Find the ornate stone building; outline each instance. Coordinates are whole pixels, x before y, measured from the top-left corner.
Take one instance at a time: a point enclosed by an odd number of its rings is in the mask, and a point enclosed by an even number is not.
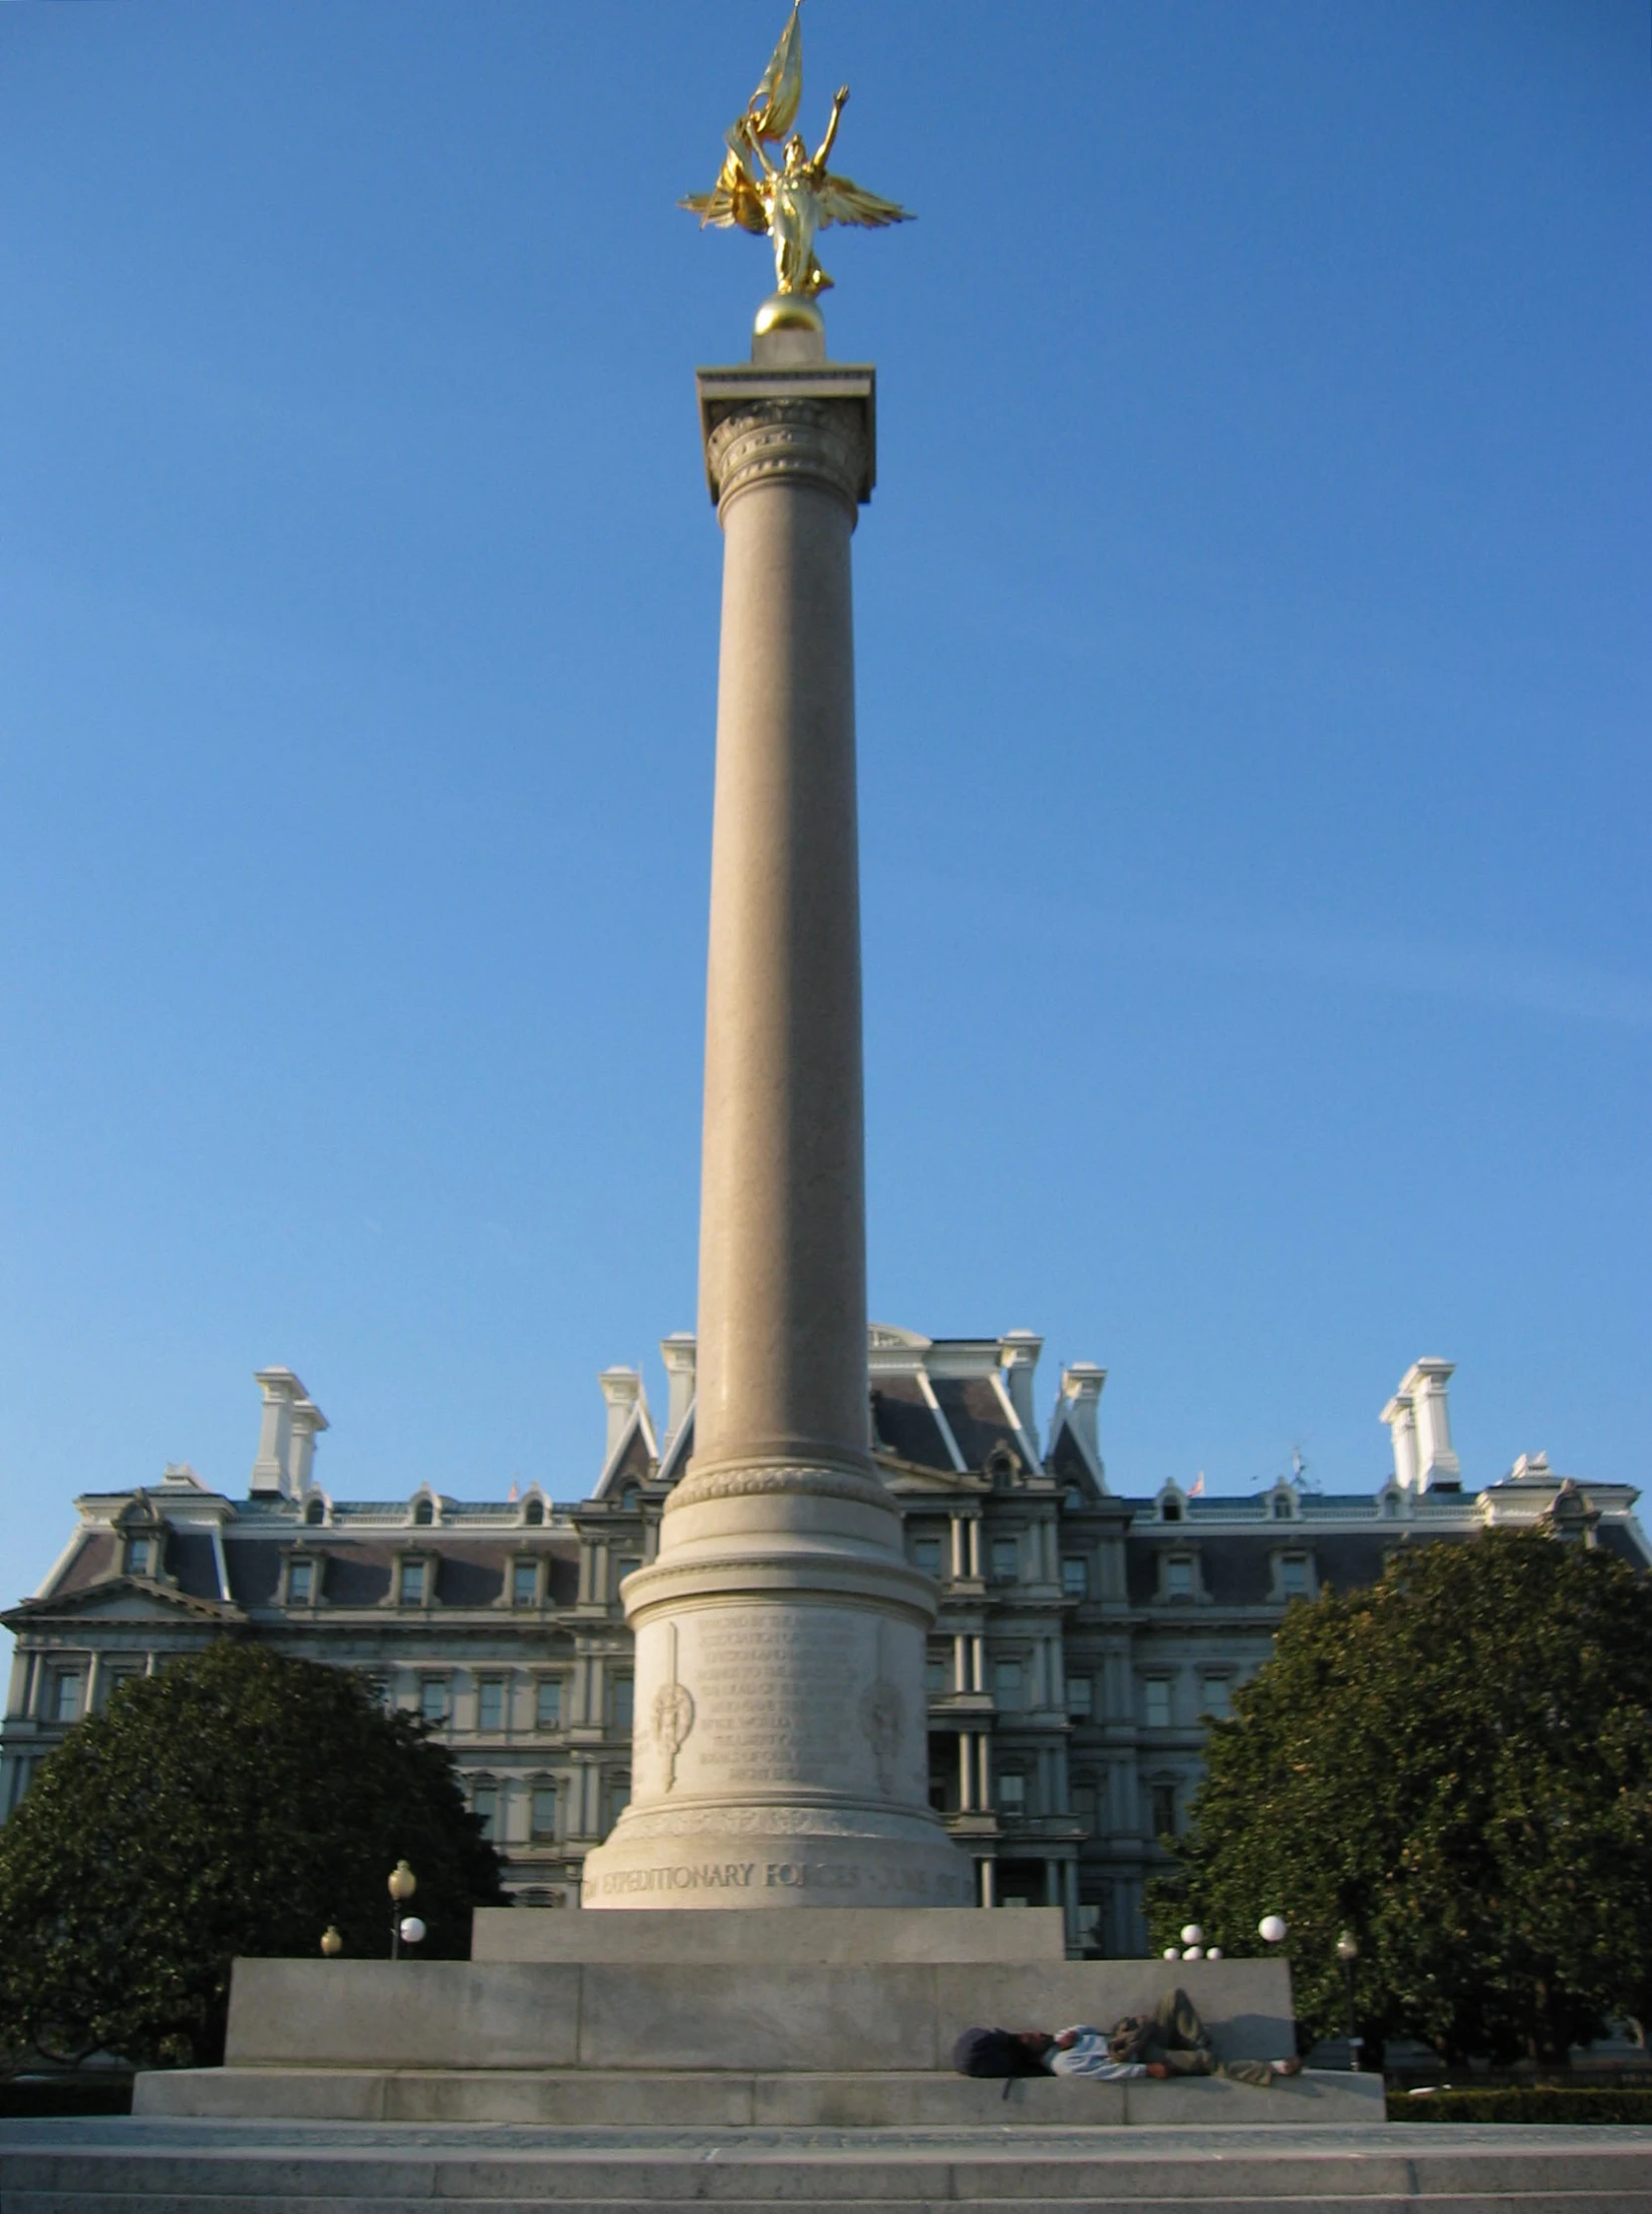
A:
[[[911,1558],[939,1583],[942,1607],[928,1656],[932,1801],[976,1862],[984,1904],[1063,1904],[1073,1944],[1123,1956],[1142,1950],[1141,1888],[1184,1821],[1207,1726],[1268,1654],[1272,1630],[1291,1599],[1371,1580],[1394,1546],[1504,1523],[1537,1523],[1652,1567],[1630,1486],[1562,1483],[1536,1455],[1483,1491],[1466,1490],[1450,1439],[1447,1362],[1418,1361],[1382,1412],[1393,1438],[1393,1471],[1374,1490],[1331,1496],[1287,1480],[1247,1499],[1204,1499],[1168,1483],[1150,1497],[1110,1489],[1097,1428],[1105,1371],[1082,1362],[1064,1369],[1046,1436],[1035,1422],[1036,1336],[942,1341],[874,1327],[868,1357],[876,1458],[904,1510]],[[577,1505],[555,1504],[536,1487],[509,1501],[469,1503],[421,1488],[405,1502],[340,1502],[315,1475],[316,1438],[328,1425],[290,1370],[260,1372],[264,1424],[247,1498],[230,1499],[181,1466],[149,1485],[84,1494],[70,1542],[38,1592],[1,1617],[17,1639],[0,1751],[0,1811],[16,1805],[38,1761],[126,1675],[150,1671],[217,1634],[253,1635],[282,1651],[357,1669],[388,1703],[419,1712],[450,1746],[525,1903],[576,1905],[585,1853],[607,1833],[629,1793],[633,1684],[620,1581],[655,1552],[662,1507],[693,1447],[694,1342],[683,1335],[663,1343],[671,1397],[659,1431],[635,1371],[607,1371],[608,1449],[595,1486]]]

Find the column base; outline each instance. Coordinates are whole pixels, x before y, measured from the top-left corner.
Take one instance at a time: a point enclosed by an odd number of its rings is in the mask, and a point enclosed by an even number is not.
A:
[[[920,1813],[851,1804],[720,1805],[713,1803],[628,1808],[605,1843],[586,1856],[582,1904],[588,1907],[739,1908],[971,1906],[974,1902],[970,1867],[937,1820]]]

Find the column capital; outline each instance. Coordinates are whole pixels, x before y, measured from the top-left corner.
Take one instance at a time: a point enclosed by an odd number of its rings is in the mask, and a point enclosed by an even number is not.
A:
[[[870,499],[875,480],[875,370],[869,365],[818,364],[792,371],[765,364],[699,370],[696,379],[709,492],[720,513],[728,501],[755,484],[780,478],[813,482],[832,492],[852,510]]]

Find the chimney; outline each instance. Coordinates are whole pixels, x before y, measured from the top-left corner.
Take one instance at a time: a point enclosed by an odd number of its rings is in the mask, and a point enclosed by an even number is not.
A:
[[[608,1407],[607,1435],[604,1460],[605,1468],[611,1460],[642,1394],[641,1376],[638,1371],[621,1366],[602,1371],[598,1380]]]
[[[1395,1479],[1401,1489],[1409,1493],[1416,1489],[1418,1477],[1418,1454],[1414,1402],[1410,1394],[1402,1390],[1391,1397],[1381,1412],[1380,1420],[1390,1428],[1393,1450]]]
[[[1019,1424],[1036,1455],[1038,1449],[1037,1430],[1033,1402],[1033,1378],[1042,1347],[1042,1339],[1030,1331],[1014,1330],[1005,1334],[999,1341],[1000,1360],[1009,1397]]]
[[[1417,1482],[1420,1490],[1461,1488],[1461,1467],[1451,1442],[1447,1389],[1455,1364],[1436,1358],[1427,1358],[1414,1363],[1400,1385],[1401,1394],[1409,1394],[1414,1402],[1419,1468]]]
[[[661,1341],[661,1352],[669,1376],[669,1401],[665,1436],[660,1444],[663,1461],[682,1430],[693,1402],[695,1387],[696,1341],[693,1333],[678,1332]]]
[[[1094,1363],[1078,1362],[1064,1366],[1061,1373],[1061,1399],[1065,1404],[1066,1426],[1075,1436],[1095,1471],[1104,1479],[1104,1466],[1100,1452],[1098,1427],[1099,1401],[1106,1382],[1107,1371]]]
[[[249,1490],[253,1497],[278,1498],[293,1496],[291,1486],[293,1411],[297,1404],[308,1401],[302,1381],[289,1369],[277,1367],[254,1373],[263,1394],[262,1424],[258,1456],[251,1475]]]
[[[309,1398],[301,1398],[291,1407],[290,1497],[301,1498],[310,1490],[317,1436],[330,1427],[322,1411]]]

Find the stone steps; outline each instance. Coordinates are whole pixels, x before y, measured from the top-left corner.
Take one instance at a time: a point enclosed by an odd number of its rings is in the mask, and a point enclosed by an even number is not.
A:
[[[475,2214],[611,2214],[633,2206],[654,2214],[782,2203],[793,2214],[923,2214],[965,2205],[971,2214],[1119,2214],[1149,2206],[1155,2214],[1648,2214],[1652,2207],[1652,2130],[1412,2125],[1336,2130],[1286,2128],[1016,2131],[1013,2140],[992,2131],[631,2131],[110,2121],[0,2124],[0,2209],[5,2214],[207,2214],[208,2209],[264,2209],[274,2214],[427,2214],[432,2206]]]
[[[816,2128],[1003,2128],[1382,2123],[1384,2087],[1378,2077],[1305,2074],[1263,2089],[1220,2078],[1094,2082],[1071,2078],[974,2079],[936,2070],[747,2073],[740,2071],[229,2068],[145,2073],[137,2079],[134,2112],[147,2117],[439,2124],[496,2123],[584,2127]]]

